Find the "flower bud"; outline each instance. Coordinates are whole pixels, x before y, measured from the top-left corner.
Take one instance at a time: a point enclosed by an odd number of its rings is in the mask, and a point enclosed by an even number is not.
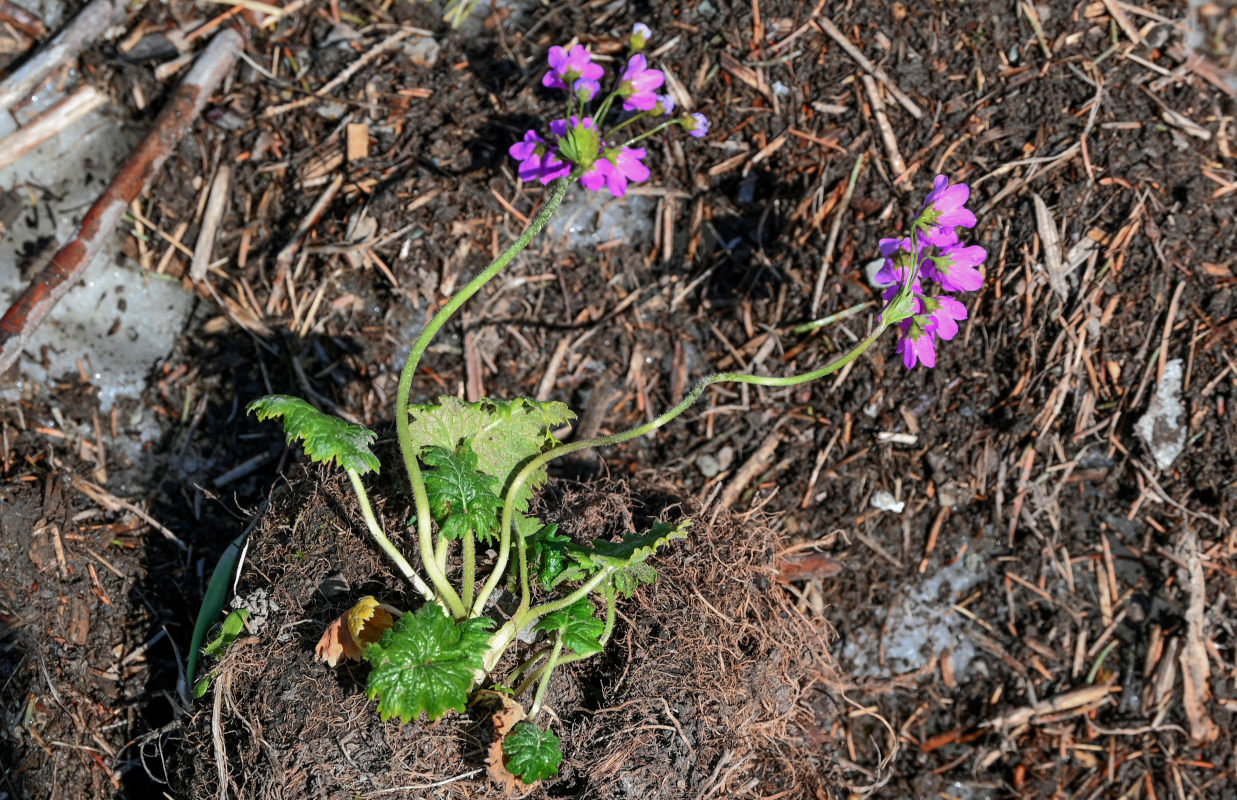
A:
[[[651,30],[643,23],[638,22],[634,25],[632,33],[629,39],[629,48],[631,53],[637,53],[642,51],[646,46],[652,35]]]

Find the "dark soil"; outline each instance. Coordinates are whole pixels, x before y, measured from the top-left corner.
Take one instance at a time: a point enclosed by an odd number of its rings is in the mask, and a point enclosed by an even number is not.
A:
[[[143,203],[150,221],[193,242],[204,188],[220,162],[234,162],[233,192],[216,253],[226,258],[178,350],[154,371],[144,408],[173,422],[143,463],[142,501],[193,549],[188,555],[131,516],[55,488],[93,468],[82,437],[46,435],[53,405],[78,422],[92,419],[76,375],[5,414],[3,589],[7,787],[14,796],[149,797],[152,785],[129,742],[174,720],[170,696],[209,569],[290,460],[275,429],[246,420],[240,408],[260,393],[293,392],[389,433],[399,359],[430,310],[518,233],[541,193],[516,181],[505,148],[558,107],[539,83],[545,49],[578,36],[598,53],[612,53],[637,19],[658,31],[656,58],[714,124],[709,138],[650,147],[656,236],[575,251],[545,237],[473,302],[427,358],[413,396],[543,394],[576,408],[585,435],[620,430],[673,403],[697,376],[722,368],[791,375],[817,367],[862,334],[875,308],[803,337],[792,326],[878,297],[862,273],[879,240],[902,229],[936,172],[971,182],[987,279],[957,340],[943,344],[937,368],[906,373],[887,340],[842,374],[797,390],[717,389],[679,424],[592,461],[600,476],[656,475],[657,497],[676,496],[698,517],[695,539],[659,563],[664,579],[629,608],[627,628],[599,663],[564,673],[553,705],[568,736],[568,776],[539,790],[555,796],[749,796],[847,791],[878,797],[1231,798],[1236,768],[1237,659],[1230,607],[1237,590],[1237,432],[1230,407],[1237,384],[1237,205],[1233,92],[1219,88],[1231,15],[1206,6],[1207,62],[1188,61],[1186,9],[1178,4],[1045,3],[1030,5],[874,3],[832,8],[783,0],[641,4],[565,3],[484,14],[464,33],[442,28],[431,6],[339,1],[340,15],[362,35],[338,45],[331,3],[289,16],[270,32],[247,30],[256,69],[243,65]],[[406,786],[409,798],[478,767],[485,727],[472,717],[404,727],[379,724],[361,695],[362,669],[326,670],[310,653],[322,626],[362,592],[395,598],[397,584],[368,549],[332,478],[320,494],[303,475],[282,502],[295,530],[271,516],[242,577],[242,593],[265,586],[281,598],[278,619],[228,656],[219,684],[230,780],[308,793]],[[693,638],[721,624],[702,602],[726,588],[711,579],[729,545],[751,606],[714,604],[724,616],[785,623],[794,648],[713,650]],[[1172,359],[1182,363],[1185,450],[1163,470],[1135,429]],[[886,91],[890,130],[910,174],[899,183],[855,62],[818,24],[821,10],[926,113],[917,121]],[[397,48],[319,101],[270,119],[263,110],[317,88],[392,33],[397,22],[429,29],[442,50],[430,67]],[[104,42],[84,62],[121,97],[160,95],[151,62],[120,61]],[[169,756],[207,794],[217,781],[208,724],[214,697],[182,723],[193,748]],[[1049,275],[1032,193],[1040,196],[1066,253],[1088,237],[1098,246],[1064,275]],[[824,559],[787,589],[765,587],[770,550],[795,545]],[[192,27],[216,12],[173,1],[139,12],[152,32]],[[345,181],[286,271],[275,260],[335,175]],[[139,673],[108,683],[80,664],[103,671],[166,628]],[[835,629],[839,677],[820,690],[824,654],[798,616]],[[60,526],[66,569],[32,549],[39,519]],[[342,160],[343,123],[369,124],[370,157]],[[757,532],[711,514],[724,494],[738,513],[761,506]],[[844,214],[817,310],[811,300],[836,214]],[[331,572],[345,572],[349,594],[328,600],[316,591]],[[63,630],[85,606],[92,624],[79,645]],[[837,207],[858,156],[865,160],[846,211]],[[472,774],[433,792],[486,792]],[[179,741],[167,734],[148,743],[152,773],[165,777],[156,745]],[[94,525],[133,526],[116,549]],[[879,490],[906,504],[899,514],[872,506]],[[640,482],[634,515],[661,509]],[[212,481],[247,461],[258,467],[217,487]],[[634,680],[638,663],[674,680]],[[1186,623],[1193,598],[1206,608],[1201,623]],[[1203,667],[1209,693],[1190,703],[1197,679]],[[88,546],[118,568],[123,581],[84,551]],[[173,252],[166,269],[180,276],[187,261]],[[93,594],[90,563],[112,605]],[[765,702],[752,722],[741,710],[755,698]],[[608,498],[614,483],[587,484]]]

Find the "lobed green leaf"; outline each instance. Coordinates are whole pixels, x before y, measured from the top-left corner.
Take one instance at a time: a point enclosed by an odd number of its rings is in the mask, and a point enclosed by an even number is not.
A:
[[[558,632],[562,637],[564,646],[583,656],[588,656],[599,652],[604,648],[598,640],[604,631],[605,626],[603,621],[595,617],[592,604],[586,599],[582,599],[572,605],[549,614],[536,624],[535,629],[546,632]]]
[[[367,687],[367,698],[378,699],[378,711],[384,721],[395,715],[405,723],[425,712],[431,722],[441,717],[450,709],[461,713],[465,710],[474,674],[480,670],[490,637],[487,631],[494,622],[485,616],[457,623],[439,605],[427,604],[413,613],[406,613],[375,643],[365,648],[364,657],[372,666]]]
[[[542,730],[536,725],[526,720],[515,725],[502,742],[504,765],[509,772],[525,784],[530,785],[542,779],[557,776],[562,759],[560,740],[552,731]]]
[[[437,447],[453,452],[462,442],[468,442],[478,458],[478,470],[499,480],[504,496],[519,466],[558,443],[549,432],[576,417],[564,403],[541,402],[526,398],[507,400],[484,399],[472,404],[455,397],[444,396],[435,404],[409,405],[411,439],[416,448]],[[534,491],[544,484],[547,477],[544,469],[539,469],[516,495],[516,510],[526,511]]]
[[[256,415],[259,420],[281,418],[288,444],[301,440],[306,453],[313,461],[326,464],[335,463],[341,468],[362,474],[379,471],[379,461],[369,448],[377,434],[364,427],[319,411],[302,399],[284,395],[269,395],[248,403],[247,411]]]
[[[426,448],[420,457],[431,469],[425,473],[424,481],[432,512],[440,527],[441,534],[446,540],[460,539],[471,531],[482,541],[491,541],[498,525],[498,512],[502,507],[502,501],[495,492],[498,480],[477,470],[477,457],[466,441],[453,452],[437,447]]]

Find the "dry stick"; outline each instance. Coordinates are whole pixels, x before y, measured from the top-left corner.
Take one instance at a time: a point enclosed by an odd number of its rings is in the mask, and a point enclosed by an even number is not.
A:
[[[219,167],[212,185],[193,254],[189,275],[190,281],[199,282],[205,280],[211,260],[216,233],[224,212],[229,195],[231,176],[231,166],[224,164]]]
[[[817,20],[813,20],[812,24],[835,40],[842,48],[860,67],[882,83],[890,91],[901,106],[917,120],[923,119],[924,113],[892,80],[883,70],[876,66],[857,48],[852,44],[827,16],[822,16]]]
[[[112,181],[87,212],[72,239],[58,251],[0,319],[0,375],[14,364],[34,331],[55,305],[79,279],[106,242],[135,198],[148,186],[182,137],[187,133],[208,99],[234,64],[243,42],[240,34],[230,29],[219,33],[205,50],[161,113],[144,139],[118,170]]]
[[[832,260],[833,253],[837,242],[842,222],[852,198],[855,187],[864,162],[863,153],[860,153],[852,169],[846,189],[834,215],[822,260],[821,266],[814,288],[811,307],[811,317],[816,318],[823,293],[824,285]]]
[[[895,135],[885,112],[885,106],[881,98],[875,82],[871,76],[864,74],[860,78],[872,108],[874,118],[888,157],[892,174],[896,176],[904,176],[907,172],[905,163],[900,153]]]
[[[46,77],[53,71],[69,63],[88,45],[116,21],[123,17],[127,3],[123,0],[93,0],[73,20],[64,30],[36,53],[21,67],[0,84],[0,111],[6,110],[23,99]]]
[[[91,85],[83,85],[10,135],[0,142],[0,170],[18,162],[24,156],[107,102],[107,95]]]

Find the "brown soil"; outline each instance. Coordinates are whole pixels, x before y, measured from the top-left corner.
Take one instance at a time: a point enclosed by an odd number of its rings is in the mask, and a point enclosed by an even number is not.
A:
[[[556,671],[545,717],[562,736],[565,759],[559,776],[527,797],[672,798],[760,793],[804,798],[832,783],[811,742],[824,736],[810,703],[819,697],[825,654],[819,632],[788,603],[772,566],[781,538],[754,519],[741,520],[720,509],[700,515],[689,540],[657,560],[661,580],[620,605],[621,621],[605,654]],[[334,669],[316,661],[313,650],[326,625],[366,593],[405,608],[412,598],[391,593],[396,582],[383,558],[351,521],[357,516],[345,480],[325,479],[319,471],[295,480],[252,535],[238,597],[268,610],[251,618],[253,634],[237,641],[218,668],[213,705],[204,702],[184,728],[185,743],[173,742],[172,784],[185,798],[218,798],[221,764],[233,797],[336,797],[351,792],[461,798],[502,797],[482,768],[491,733],[487,706],[434,723],[381,722],[363,695],[367,667],[352,664]],[[590,484],[571,487],[544,515],[579,540],[604,537],[688,513],[662,491]],[[518,644],[501,663],[496,678],[532,652]],[[378,501],[390,529],[410,510]]]
[[[840,676],[829,694],[767,674],[786,687],[765,718],[772,727],[706,728],[745,720],[669,685],[643,697],[620,666],[680,652],[647,645],[702,628],[667,624],[628,632],[597,665],[564,675],[556,708],[569,723],[572,777],[545,788],[564,795],[583,792],[580,773],[615,754],[660,771],[654,777],[735,793],[758,771],[787,781],[840,767],[839,787],[872,788],[871,797],[1228,798],[1236,770],[1237,648],[1230,619],[1237,594],[1237,428],[1232,424],[1237,348],[1233,95],[1215,85],[1216,68],[1187,60],[1181,4],[1035,4],[914,6],[891,1],[823,9],[845,35],[926,112],[918,122],[887,92],[883,98],[894,141],[913,174],[897,185],[860,68],[821,28],[811,5],[790,0],[671,2],[645,6],[561,2],[516,14],[498,9],[465,34],[439,26],[423,3],[377,4],[339,0],[345,18],[410,23],[432,30],[441,50],[434,66],[414,63],[404,50],[380,59],[319,103],[268,120],[263,110],[319,87],[395,29],[368,28],[354,44],[325,46],[336,27],[328,6],[288,17],[271,33],[250,32],[251,58],[280,66],[274,80],[244,67],[143,203],[148,218],[167,233],[188,220],[184,241],[194,242],[197,208],[217,164],[236,161],[213,287],[177,351],[157,372],[142,409],[175,422],[137,465],[126,490],[194,548],[191,559],[146,527],[105,556],[125,579],[91,557],[91,524],[133,525],[131,515],[80,499],[44,507],[55,474],[90,473],[91,435],[76,375],[4,416],[5,544],[0,548],[7,634],[0,681],[7,719],[24,721],[5,740],[6,792],[88,798],[152,796],[134,749],[121,747],[170,719],[178,659],[213,561],[292,458],[271,426],[258,426],[238,412],[243,403],[272,391],[305,395],[389,432],[399,357],[431,307],[507,241],[538,206],[540,192],[518,185],[504,150],[524,128],[553,114],[538,84],[544,49],[579,35],[599,52],[613,46],[638,18],[675,42],[660,58],[715,124],[705,140],[652,148],[654,240],[573,251],[545,238],[467,309],[428,358],[413,393],[532,395],[542,386],[580,412],[588,433],[619,430],[672,403],[697,375],[736,367],[778,375],[811,370],[862,333],[864,314],[804,338],[791,331],[810,318],[812,293],[847,176],[861,153],[866,163],[842,222],[818,315],[876,299],[861,268],[903,223],[937,170],[972,183],[979,224],[969,237],[990,250],[984,289],[935,370],[905,374],[889,341],[842,375],[796,391],[717,390],[681,423],[606,455],[591,466],[616,475],[655,474],[701,507],[715,490],[729,490],[736,510],[761,505],[777,540],[827,554],[833,565],[794,584],[795,610],[836,628]],[[264,554],[271,574],[246,571],[245,581],[283,587],[292,640],[238,648],[225,744],[241,763],[229,762],[235,780],[378,774],[391,785],[427,784],[475,770],[484,742],[484,724],[446,721],[413,742],[410,730],[376,723],[359,691],[358,668],[333,674],[309,663],[310,632],[347,604],[314,597],[320,580],[335,569],[352,569],[348,590],[388,595],[396,584],[364,547],[359,532],[327,541],[296,529],[325,554],[318,562]],[[1187,447],[1169,469],[1158,469],[1134,424],[1147,410],[1166,360],[1181,358]],[[717,624],[687,588],[711,586],[700,521],[695,542],[668,557],[634,624],[653,626],[658,613],[699,614]],[[102,43],[86,57],[86,71],[129,97],[166,91],[151,77],[161,57],[120,63]],[[1031,193],[1039,194],[1067,252],[1088,236],[1098,248],[1061,280],[1050,280]],[[274,260],[336,174],[345,178],[288,276]],[[143,668],[119,689],[72,665],[112,663],[167,627]],[[34,521],[56,520],[65,537],[66,572],[31,557]],[[448,754],[455,760],[399,782],[389,771],[393,753]],[[145,4],[151,31],[206,20],[188,3]],[[341,112],[372,135],[369,159],[340,163]],[[91,609],[85,645],[60,645],[57,624],[76,604]],[[375,222],[371,255],[356,267],[349,224],[364,210]],[[209,788],[214,755],[194,709],[198,788]],[[304,671],[269,674],[258,686],[241,667],[262,658],[286,658]],[[279,723],[249,730],[244,697],[281,709]],[[1209,698],[1189,703],[1183,667],[1209,667]],[[719,678],[690,662],[666,666],[677,682],[699,687]],[[1231,18],[1207,3],[1209,49],[1232,33]],[[918,649],[894,646],[903,623],[941,632]],[[319,524],[333,530],[357,519],[319,499]],[[217,487],[211,481],[255,457],[261,467]],[[1111,692],[1055,711],[1052,704],[1108,684]],[[882,489],[906,504],[900,515],[872,507]],[[1186,570],[1185,543],[1199,539],[1201,570]],[[1200,632],[1186,623],[1192,599],[1206,608]],[[788,670],[815,679],[821,654]],[[92,594],[91,562],[112,605]],[[766,452],[747,479],[735,482],[742,465]],[[283,723],[321,734],[292,740]],[[181,274],[185,259],[169,253],[167,270]],[[151,245],[149,261],[161,262],[165,245]],[[603,757],[589,761],[593,729]]]

